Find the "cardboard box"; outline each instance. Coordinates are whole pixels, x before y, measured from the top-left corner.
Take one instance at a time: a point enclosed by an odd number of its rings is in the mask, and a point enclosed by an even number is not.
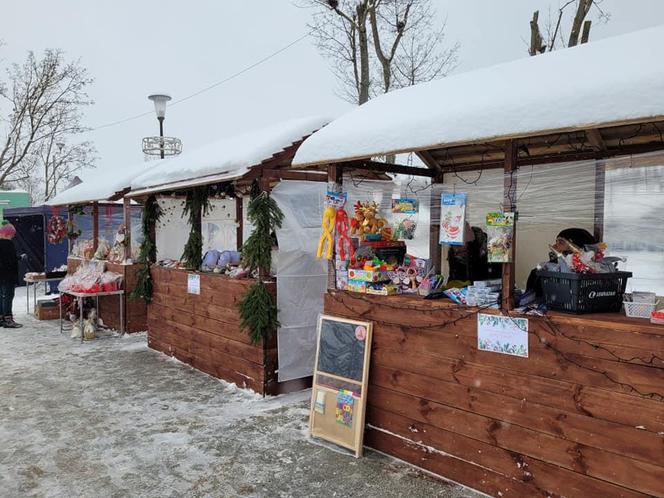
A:
[[[56,300],[52,302],[37,302],[35,308],[34,313],[35,317],[39,320],[54,320],[60,318],[59,304],[59,300]]]
[[[346,290],[354,292],[362,293],[366,293],[367,288],[367,284],[365,281],[349,279],[346,288]]]
[[[355,280],[367,282],[379,282],[389,280],[389,277],[386,272],[366,270],[348,269],[348,280]]]

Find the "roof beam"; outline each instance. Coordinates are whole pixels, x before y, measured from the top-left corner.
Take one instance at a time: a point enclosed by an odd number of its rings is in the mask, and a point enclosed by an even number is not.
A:
[[[599,129],[594,128],[586,130],[586,135],[588,140],[593,147],[599,151],[603,152],[607,151],[607,147]]]
[[[361,169],[386,173],[402,174],[409,175],[429,177],[432,178],[438,176],[438,171],[434,169],[413,167],[367,160],[365,161],[353,161],[342,164],[346,167],[357,169]]]

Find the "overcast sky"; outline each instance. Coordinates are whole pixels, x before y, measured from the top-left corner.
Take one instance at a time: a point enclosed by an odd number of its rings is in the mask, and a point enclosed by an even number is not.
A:
[[[117,0],[111,1],[69,0],[0,0],[0,37],[6,45],[0,48],[1,62],[21,62],[28,50],[40,51],[46,48],[63,48],[69,58],[79,58],[96,80],[90,93],[96,104],[87,111],[86,123],[93,128],[152,110],[147,94],[157,91],[169,92],[175,100],[190,95],[245,68],[306,33],[310,11],[295,7],[290,0]],[[313,115],[337,116],[350,108],[335,95],[336,81],[309,38],[305,40],[232,81],[168,109],[165,124],[165,134],[181,138],[185,149],[191,149],[220,137],[294,117]],[[433,0],[441,19],[447,17],[447,41],[460,43],[458,72],[527,56],[528,21],[537,7],[545,18],[549,8],[557,8],[558,1],[522,0]],[[99,152],[99,167],[117,167],[142,161],[141,137],[158,133],[157,122],[152,114],[115,126],[99,129],[89,134]],[[664,0],[604,0],[602,7],[612,15],[609,23],[592,26],[591,41],[664,23]]]

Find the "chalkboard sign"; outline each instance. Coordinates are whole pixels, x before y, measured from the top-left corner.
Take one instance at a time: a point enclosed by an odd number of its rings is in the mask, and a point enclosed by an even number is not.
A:
[[[320,328],[320,337],[318,363],[317,367],[319,371],[358,381],[362,381],[367,326],[363,324],[336,321],[322,316]]]
[[[355,451],[355,456],[359,457],[362,453],[369,361],[371,347],[372,323],[352,320],[325,315],[320,315],[318,325],[318,340],[312,392],[312,400],[310,418],[310,435],[322,438]]]

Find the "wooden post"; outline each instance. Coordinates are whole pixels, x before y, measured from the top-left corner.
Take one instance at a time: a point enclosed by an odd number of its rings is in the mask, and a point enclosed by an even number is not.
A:
[[[97,202],[94,202],[92,206],[92,218],[93,240],[93,251],[96,253],[98,247],[99,227],[99,206]]]
[[[439,274],[442,272],[442,249],[440,243],[440,229],[441,203],[440,192],[437,192],[434,185],[443,183],[443,175],[439,174],[431,179],[432,186],[430,198],[430,218],[429,222],[430,228],[429,255],[434,269],[434,273]]]
[[[331,164],[327,166],[328,178],[328,188],[333,185],[343,185],[343,166],[339,164]],[[336,290],[336,268],[335,264],[336,258],[336,249],[335,238],[333,237],[333,242],[332,259],[328,261],[328,273],[327,290]]]
[[[599,243],[603,240],[605,205],[605,177],[606,161],[600,160],[595,162],[595,186],[594,209],[594,236]]]
[[[236,250],[240,251],[243,243],[243,197],[236,195],[235,199],[236,203],[236,215],[235,215],[237,227],[236,230]]]
[[[131,246],[131,200],[127,197],[123,197],[123,214],[125,230],[125,252],[124,256],[125,260],[132,259]]]
[[[514,140],[508,140],[505,145],[504,178],[504,191],[503,208],[504,212],[516,212],[516,203],[517,181],[514,174],[517,169],[517,164],[518,150]],[[501,310],[508,311],[514,309],[514,292],[516,265],[516,219],[511,250],[512,254],[512,263],[503,263],[502,280],[502,295]]]
[[[270,182],[271,178],[262,174],[259,180],[259,185],[261,192],[266,192],[268,195],[271,191],[271,187]],[[270,268],[259,268],[259,280],[262,281],[269,279],[270,275]]]

